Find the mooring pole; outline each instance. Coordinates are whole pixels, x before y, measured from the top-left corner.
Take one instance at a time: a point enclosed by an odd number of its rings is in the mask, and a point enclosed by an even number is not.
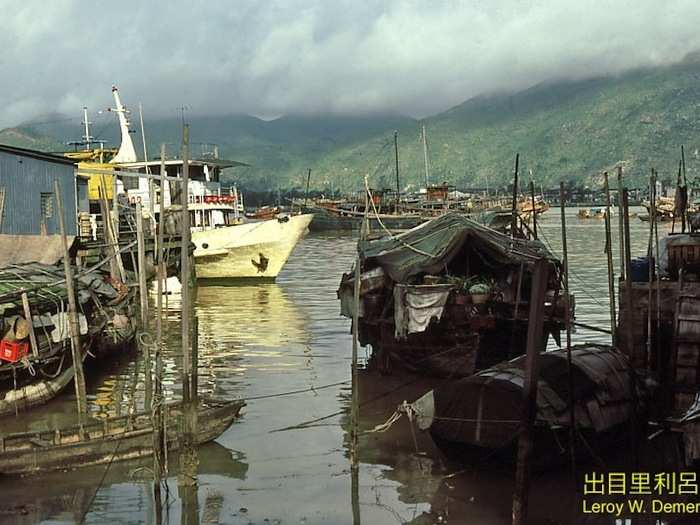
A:
[[[564,182],[560,182],[560,202],[562,237],[563,265],[562,264],[564,291],[565,321],[566,337],[567,363],[567,368],[569,395],[569,434],[570,460],[572,479],[576,480],[576,459],[575,461],[576,446],[575,398],[571,341],[571,313],[569,289],[569,268],[566,225],[565,206],[566,204],[564,186]]]
[[[183,435],[182,443],[180,475],[178,481],[178,485],[186,487],[196,486],[197,481],[196,471],[197,465],[191,403],[194,392],[191,391],[193,370],[190,330],[191,300],[190,282],[191,278],[189,249],[190,245],[190,227],[188,186],[189,178],[189,126],[185,123],[183,130],[182,158],[183,162],[181,189],[181,258],[180,262],[181,270],[181,341],[183,369],[182,431]]]
[[[625,290],[627,311],[626,324],[627,349],[631,368],[636,367],[634,352],[633,331],[633,318],[634,314],[633,307],[630,236],[629,221],[629,213],[628,192],[627,188],[623,188],[622,198],[625,215],[624,220],[625,267],[626,269]],[[634,462],[637,466],[639,458],[638,439],[635,418],[630,419],[630,430],[631,442],[634,453]],[[633,400],[633,413],[637,415],[638,405],[638,400],[634,374],[630,373],[630,389]]]
[[[647,335],[646,348],[645,367],[648,371],[651,367],[652,361],[652,313],[654,274],[654,262],[655,258],[654,251],[654,236],[655,206],[650,213],[649,222],[649,233],[647,257],[648,257],[648,291],[647,326]],[[655,187],[654,170],[652,167],[649,183],[649,194],[651,202],[655,202]]]
[[[525,380],[523,390],[523,407],[521,415],[521,429],[518,444],[517,465],[514,497],[512,511],[512,525],[523,525],[527,522],[529,491],[530,465],[530,458],[533,446],[532,426],[536,415],[536,401],[539,373],[539,354],[542,349],[542,336],[544,309],[549,269],[549,262],[545,259],[539,259],[534,263],[533,272],[533,280],[530,303],[525,370]]]
[[[141,203],[137,203],[135,212],[136,218],[137,248],[137,273],[139,286],[141,330],[146,330],[148,325],[148,298],[146,270],[145,241],[143,223],[143,212]],[[152,373],[151,350],[149,344],[145,344],[142,349],[144,353],[144,374],[145,380],[144,384],[145,390],[144,409],[150,412],[152,404]]]
[[[533,231],[534,239],[538,239],[537,228],[537,221],[536,217],[537,215],[535,205],[535,192],[534,181],[531,180],[530,183],[531,205],[532,209],[532,215]],[[563,188],[563,182],[561,187]]]
[[[397,189],[396,202],[396,211],[398,214],[400,203],[400,185],[399,166],[398,143],[398,132],[396,129],[394,132],[395,160],[396,184]]]
[[[623,187],[622,182],[623,178],[622,173],[622,167],[618,166],[617,178],[618,186],[618,205],[619,219],[618,223],[619,229],[619,243],[620,279],[625,281],[626,275],[625,261],[624,226],[624,211],[622,199],[622,189]]]
[[[659,335],[661,332],[661,318],[660,307],[661,301],[660,278],[660,265],[659,256],[660,250],[658,234],[658,219],[655,212],[653,218],[654,228],[655,250],[656,256],[655,260],[656,274],[656,333],[656,343],[655,347],[657,356],[657,380],[660,386],[660,390],[664,392],[665,379],[662,374],[663,362],[659,346]],[[655,181],[658,179],[656,170],[654,174]],[[655,182],[654,189],[654,193],[656,196],[656,182]]]
[[[82,352],[80,340],[78,313],[73,277],[66,231],[63,203],[59,184],[56,179],[54,185],[59,221],[59,225],[63,247],[63,259],[69,307],[69,325],[74,373],[74,380],[79,424],[82,432],[87,412],[86,386],[83,370]]]
[[[148,321],[148,298],[146,272],[145,241],[144,235],[143,222],[142,207],[141,203],[136,203],[136,222],[137,244],[137,255],[138,271],[139,291],[141,314],[141,324],[142,328],[146,328]]]
[[[511,229],[511,237],[515,237],[515,233],[517,228],[517,215],[518,217],[517,208],[518,180],[519,160],[519,153],[516,153],[514,173],[513,181],[512,204]]]
[[[614,272],[611,233],[611,204],[609,182],[607,170],[604,174],[604,187],[606,203],[606,207],[604,220],[605,224],[605,250],[607,259],[608,281],[609,302],[610,310],[611,334],[613,347],[617,345],[616,297],[615,296]]]
[[[162,325],[163,307],[163,281],[165,277],[165,267],[163,259],[164,219],[165,149],[165,145],[161,143],[160,154],[160,183],[159,216],[157,223],[157,237],[156,248],[154,252],[154,259],[156,263],[156,277],[157,281],[156,290],[156,327],[154,405],[153,423],[154,429],[153,437],[154,459],[153,469],[154,473],[154,498],[156,514],[156,523],[162,524],[162,500],[160,483],[164,474],[165,456],[165,445],[163,440],[165,433],[163,426],[163,389],[162,385],[163,377],[162,345],[163,335]]]

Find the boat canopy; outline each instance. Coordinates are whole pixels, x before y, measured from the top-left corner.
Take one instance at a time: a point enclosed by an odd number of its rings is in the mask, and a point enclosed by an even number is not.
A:
[[[359,246],[360,255],[365,261],[365,271],[380,265],[394,282],[404,282],[409,278],[421,273],[439,273],[466,247],[471,248],[495,265],[533,264],[536,260],[544,258],[558,266],[558,260],[540,241],[512,238],[457,213],[448,213],[399,235],[361,242]]]

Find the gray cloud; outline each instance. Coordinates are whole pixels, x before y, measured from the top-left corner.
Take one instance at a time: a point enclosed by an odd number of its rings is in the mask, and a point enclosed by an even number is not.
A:
[[[83,104],[96,111],[110,104],[110,85],[118,84],[128,105],[143,103],[147,115],[175,114],[177,108],[186,104],[196,114],[242,113],[269,115],[296,113],[398,112],[415,116],[429,115],[483,92],[524,88],[554,77],[578,78],[677,61],[700,46],[700,3],[695,0],[547,1],[487,0],[463,1],[310,1],[270,0],[135,2],[81,2],[77,0],[0,0],[0,72],[0,126],[8,126],[38,114],[56,111],[78,116]]]

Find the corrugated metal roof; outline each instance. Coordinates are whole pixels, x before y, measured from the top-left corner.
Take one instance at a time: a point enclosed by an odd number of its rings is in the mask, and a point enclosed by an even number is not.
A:
[[[53,162],[61,164],[76,165],[77,161],[63,157],[47,153],[41,151],[0,144],[0,150],[9,153],[21,156],[28,157],[49,162]]]

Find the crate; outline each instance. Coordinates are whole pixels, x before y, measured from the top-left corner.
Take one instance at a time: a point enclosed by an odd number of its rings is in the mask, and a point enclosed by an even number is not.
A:
[[[0,360],[13,363],[18,361],[27,355],[29,346],[27,342],[10,342],[3,339],[0,342]]]

